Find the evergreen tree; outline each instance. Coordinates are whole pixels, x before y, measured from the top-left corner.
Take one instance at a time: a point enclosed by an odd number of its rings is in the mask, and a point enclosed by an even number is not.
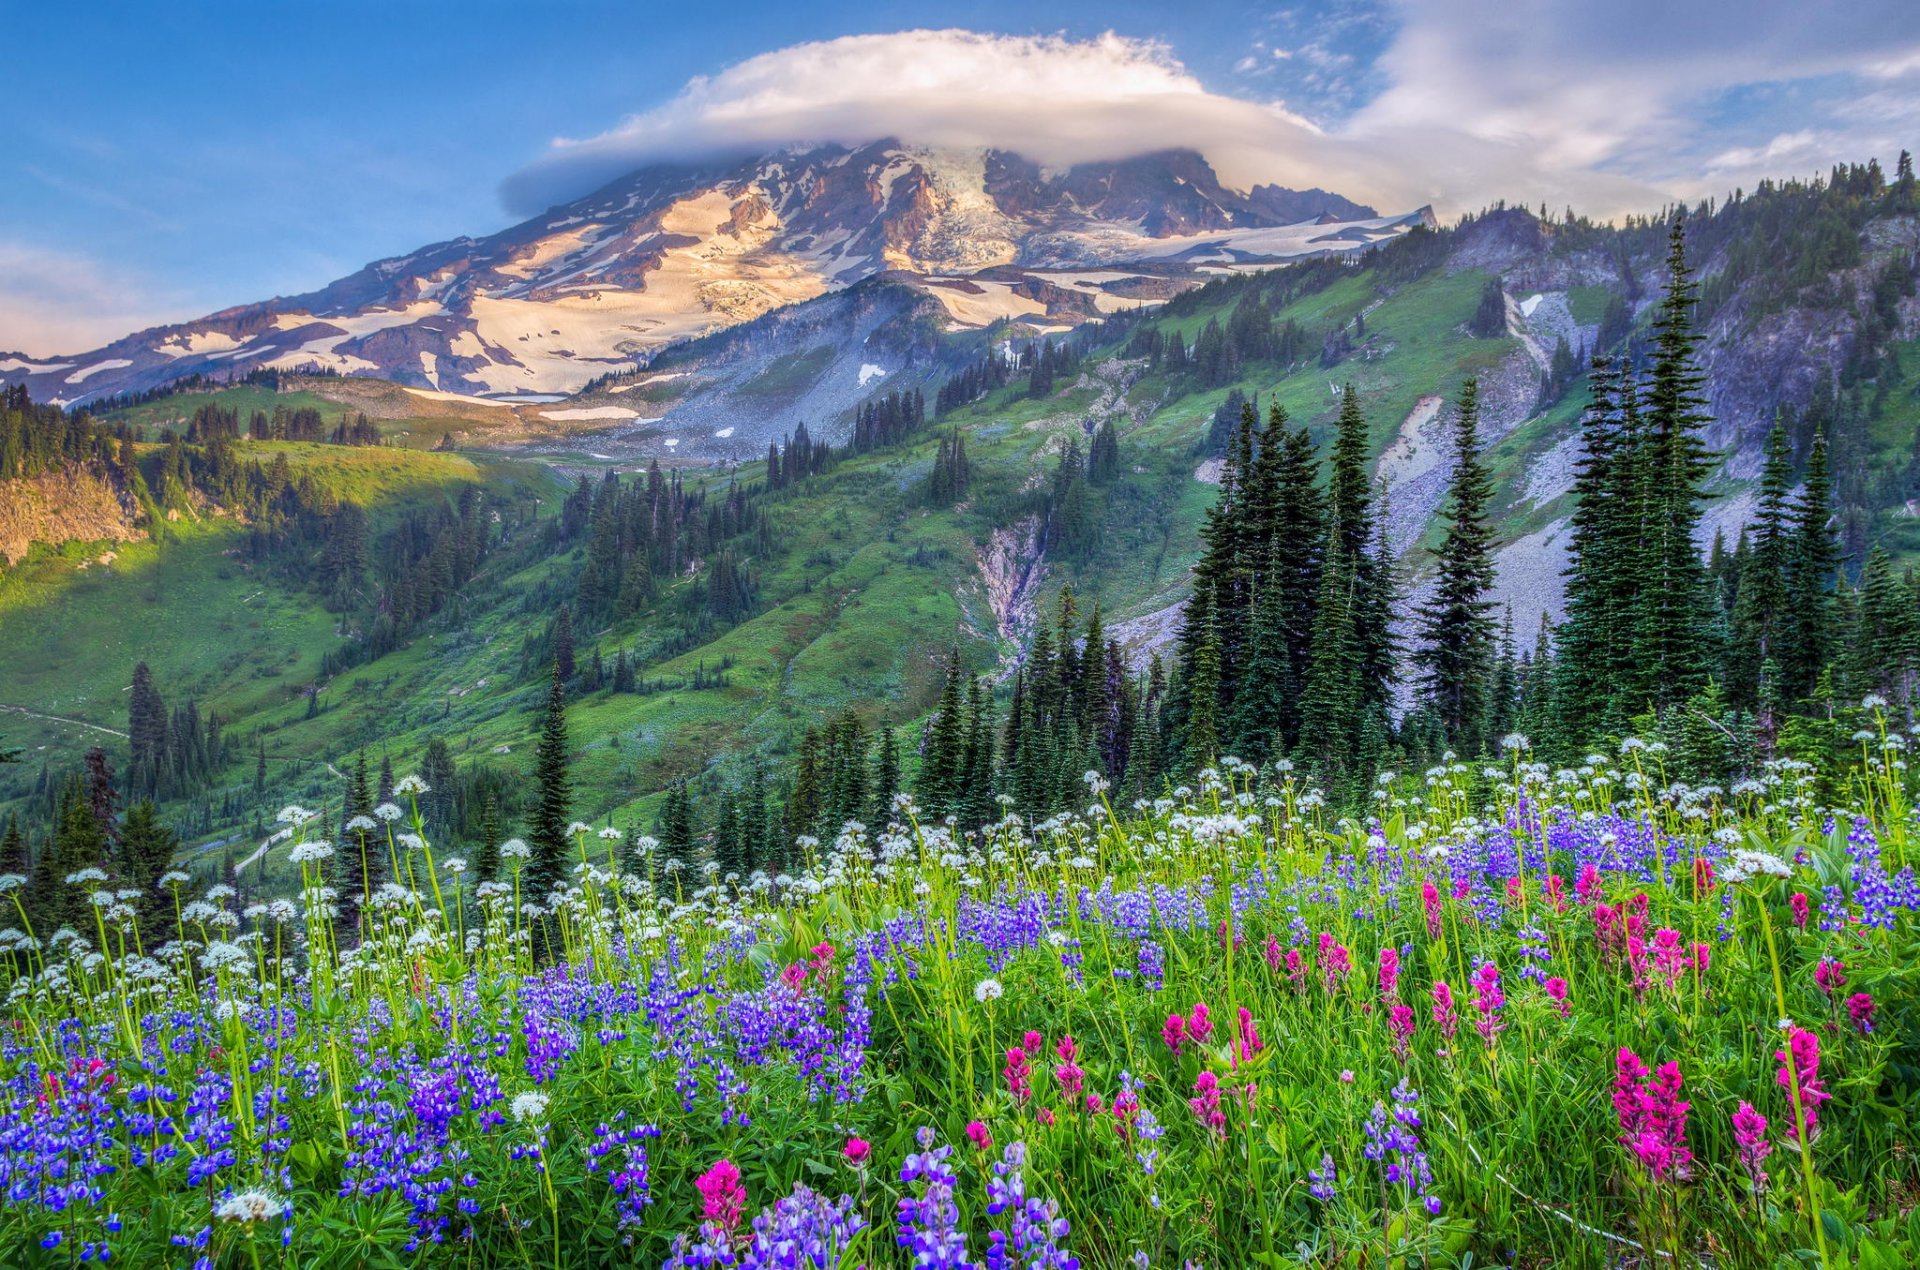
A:
[[[1777,664],[1786,651],[1783,646],[1794,551],[1791,497],[1792,468],[1786,429],[1777,422],[1768,435],[1756,513],[1742,542],[1750,544],[1739,560],[1733,606],[1732,637],[1727,660],[1727,681],[1734,704],[1754,710],[1772,687],[1762,681],[1765,666]]]
[[[529,820],[528,844],[531,850],[522,882],[525,893],[541,903],[564,875],[569,844],[568,829],[571,822],[572,789],[569,771],[569,743],[566,716],[566,688],[559,661],[553,666],[545,714],[535,756],[536,799]]]
[[[926,734],[916,794],[927,815],[937,818],[956,813],[963,775],[961,767],[966,739],[959,652],[955,646],[950,650],[941,697]]]
[[[571,684],[576,670],[572,618],[569,606],[563,604],[558,612],[553,638],[553,663],[563,684]]]
[[[1308,670],[1301,706],[1299,753],[1331,783],[1350,745],[1361,716],[1360,654],[1355,632],[1357,585],[1351,561],[1330,534],[1315,612]]]
[[[479,829],[479,845],[473,856],[472,871],[475,884],[492,881],[499,875],[501,861],[500,848],[504,841],[504,832],[495,795],[490,790],[483,798]]]
[[[1483,740],[1494,661],[1493,603],[1485,598],[1495,579],[1489,509],[1493,486],[1481,458],[1478,430],[1478,384],[1471,378],[1464,383],[1453,421],[1454,463],[1450,478],[1447,510],[1449,526],[1438,553],[1433,597],[1420,608],[1420,643],[1414,659],[1421,668],[1421,697],[1434,711],[1450,743],[1467,753],[1477,752]]]
[[[120,837],[116,871],[123,886],[141,893],[136,910],[140,924],[151,940],[155,920],[172,907],[158,885],[159,878],[170,868],[180,845],[178,835],[160,823],[151,800],[141,800],[129,808]]]
[[[872,808],[869,814],[870,823],[876,827],[885,826],[894,818],[893,799],[901,790],[901,773],[897,740],[892,725],[884,725],[881,730],[877,751]]]
[[[168,712],[153,681],[150,669],[144,659],[134,667],[129,704],[129,743],[130,749],[129,790],[137,796],[164,796],[169,765],[166,747],[168,732]]]
[[[1788,609],[1783,621],[1783,648],[1780,655],[1780,698],[1790,703],[1812,697],[1821,672],[1833,660],[1835,630],[1842,628],[1835,611],[1832,586],[1840,558],[1832,527],[1832,483],[1825,435],[1816,434],[1811,447],[1803,488],[1795,509],[1786,598]]]
[[[1709,621],[1711,598],[1695,536],[1711,458],[1701,438],[1706,423],[1705,377],[1695,355],[1701,338],[1692,325],[1698,292],[1686,261],[1684,223],[1677,217],[1669,234],[1667,287],[1653,324],[1653,361],[1645,392],[1646,495],[1642,522],[1643,545],[1637,570],[1633,657],[1640,672],[1634,684],[1655,707],[1681,702],[1704,688],[1714,659]]]

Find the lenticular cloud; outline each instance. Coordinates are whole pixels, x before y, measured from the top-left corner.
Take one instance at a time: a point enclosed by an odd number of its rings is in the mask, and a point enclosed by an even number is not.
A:
[[[928,146],[989,146],[1013,150],[1049,166],[1112,159],[1178,146],[1200,147],[1230,180],[1313,184],[1325,141],[1313,125],[1279,107],[1209,93],[1161,43],[1108,34],[1082,42],[1058,36],[1014,37],[955,30],[920,30],[806,43],[750,58],[713,76],[693,78],[673,99],[591,139],[557,139],[545,157],[505,181],[502,195],[513,210],[527,213],[581,194],[641,165],[762,152],[793,143],[860,144],[889,137]]]

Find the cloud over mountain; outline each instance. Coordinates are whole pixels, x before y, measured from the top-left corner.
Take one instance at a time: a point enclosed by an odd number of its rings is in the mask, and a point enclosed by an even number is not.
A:
[[[859,35],[793,45],[691,80],[672,98],[592,138],[564,138],[502,185],[508,207],[524,214],[568,199],[644,164],[763,152],[793,142],[861,143],[891,136],[919,145],[994,146],[1062,166],[1180,146],[1202,149],[1228,182],[1327,187],[1385,208],[1467,209],[1495,198],[1573,206],[1600,215],[1652,210],[1670,198],[1715,193],[1813,155],[1893,143],[1899,127],[1920,123],[1920,25],[1898,0],[1862,0],[1840,12],[1771,0],[1705,0],[1695,7],[1643,0],[1583,11],[1551,0],[1520,0],[1498,13],[1472,0],[1397,0],[1383,6],[1395,29],[1375,65],[1380,91],[1335,122],[1316,123],[1278,101],[1256,101],[1211,90],[1161,42],[1108,33],[1091,39],[999,35],[953,29]],[[1794,106],[1819,127],[1791,126]]]

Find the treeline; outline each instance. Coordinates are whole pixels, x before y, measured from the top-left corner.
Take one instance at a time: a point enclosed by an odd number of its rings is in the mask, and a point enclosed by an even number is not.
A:
[[[312,407],[291,408],[277,404],[271,412],[256,410],[251,412],[244,433],[247,438],[257,441],[315,442],[359,446],[381,445],[385,439],[377,426],[362,412],[350,418],[343,413],[330,428],[320,411]],[[243,435],[238,410],[209,401],[197,407],[188,422],[184,438],[188,444],[202,444],[216,437],[236,439]]]
[[[641,479],[627,481],[611,470],[596,483],[583,475],[563,506],[556,529],[558,550],[584,540],[585,562],[579,577],[575,601],[580,618],[608,622],[628,618],[652,601],[661,582],[682,576],[692,564],[705,563],[704,585],[693,602],[697,614],[726,625],[737,622],[751,611],[756,589],[746,557],[769,551],[768,526],[760,503],[764,485],[731,482],[712,497],[704,487],[688,489],[678,472],[667,474],[654,462]],[[811,445],[802,428],[788,447],[796,462]]]

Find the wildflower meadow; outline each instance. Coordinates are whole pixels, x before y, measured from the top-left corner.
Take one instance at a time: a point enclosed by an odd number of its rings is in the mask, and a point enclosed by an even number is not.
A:
[[[92,896],[91,928],[6,931],[6,1018],[0,1037],[0,1263],[161,1266],[1159,1267],[1509,1265],[1910,1266],[1920,1260],[1920,1189],[1911,1130],[1920,1104],[1916,827],[1902,733],[1881,717],[1843,790],[1787,759],[1729,790],[1670,783],[1659,746],[1637,743],[1552,771],[1510,736],[1501,761],[1382,776],[1369,819],[1341,819],[1290,770],[1222,761],[1190,787],[1123,809],[1091,773],[1084,810],[1033,823],[1013,814],[977,832],[923,822],[907,797],[887,827],[850,824],[780,877],[664,867],[649,841],[576,824],[574,868],[551,896],[521,890],[522,846],[505,843],[502,880],[469,887],[419,817],[417,779],[341,842],[321,841],[312,812],[286,808],[302,893],[241,907],[227,885],[197,894],[169,874],[161,919],[95,869],[66,879]],[[380,852],[394,877],[348,920],[338,907],[363,851]]]

